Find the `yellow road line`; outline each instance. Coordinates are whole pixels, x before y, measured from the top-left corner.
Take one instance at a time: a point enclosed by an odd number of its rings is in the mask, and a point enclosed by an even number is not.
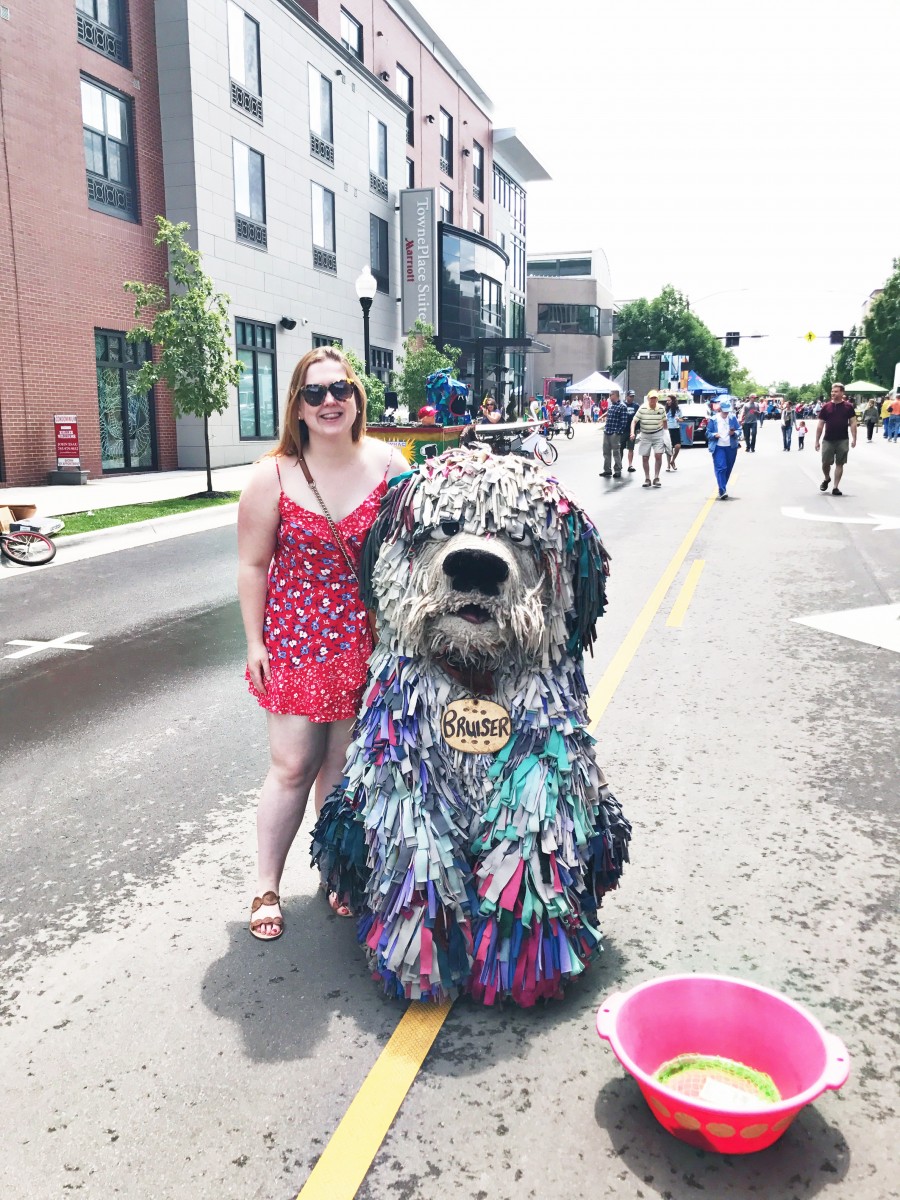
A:
[[[296,1200],[352,1200],[360,1186],[428,1052],[449,1013],[452,1001],[439,1004],[420,1002],[411,1004],[354,1098]]]
[[[704,505],[635,621],[590,697],[588,708],[588,725],[591,730],[595,730],[614,694],[623,676],[679,571],[716,499],[715,495],[711,495]]]
[[[675,602],[666,623],[667,627],[681,627],[704,566],[704,560],[698,559],[693,561],[689,569],[688,574]]]
[[[413,1003],[406,1012],[364,1081],[299,1194],[296,1200],[353,1200],[452,1006],[451,1001],[441,1004]],[[592,729],[599,722],[629,664],[708,515],[716,496],[711,496],[699,514],[591,696],[589,704],[589,722]]]

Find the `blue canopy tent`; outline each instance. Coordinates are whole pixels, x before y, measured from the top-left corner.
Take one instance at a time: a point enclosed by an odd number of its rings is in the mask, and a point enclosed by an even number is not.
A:
[[[695,371],[690,370],[688,378],[687,390],[692,393],[696,393],[716,395],[728,393],[728,388],[715,386],[708,383],[699,376]]]

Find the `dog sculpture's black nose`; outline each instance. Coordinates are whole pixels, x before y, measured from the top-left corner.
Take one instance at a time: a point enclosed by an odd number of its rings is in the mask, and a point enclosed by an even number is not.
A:
[[[489,551],[477,549],[460,549],[449,554],[443,564],[443,570],[450,579],[454,590],[461,592],[480,592],[485,595],[496,596],[500,585],[509,577],[509,566],[500,558]]]

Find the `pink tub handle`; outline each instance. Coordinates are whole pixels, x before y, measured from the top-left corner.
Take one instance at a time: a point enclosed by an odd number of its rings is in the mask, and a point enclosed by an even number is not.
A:
[[[596,1020],[597,1035],[609,1041],[615,1025],[618,1012],[626,997],[624,993],[619,992],[611,995],[604,1001],[598,1010]]]
[[[828,1053],[828,1059],[824,1077],[825,1087],[829,1089],[838,1089],[846,1082],[850,1071],[850,1057],[845,1045],[839,1038],[832,1034],[826,1032],[825,1036]]]

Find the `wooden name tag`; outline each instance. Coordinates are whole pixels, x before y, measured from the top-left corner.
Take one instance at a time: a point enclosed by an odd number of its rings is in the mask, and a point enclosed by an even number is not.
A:
[[[495,753],[502,749],[510,738],[511,722],[509,714],[502,706],[490,701],[472,698],[455,701],[444,710],[441,720],[442,736],[449,746],[462,752],[472,754]]]

